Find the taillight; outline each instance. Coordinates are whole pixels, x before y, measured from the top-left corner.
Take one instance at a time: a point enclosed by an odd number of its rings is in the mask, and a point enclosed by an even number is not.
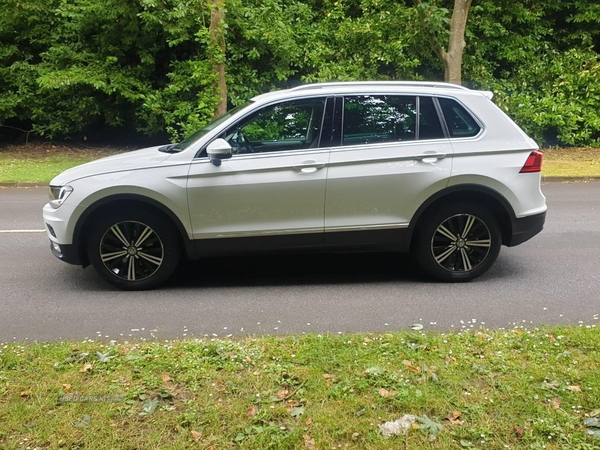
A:
[[[543,154],[539,151],[533,151],[528,157],[524,165],[520,171],[520,173],[532,173],[541,172]]]

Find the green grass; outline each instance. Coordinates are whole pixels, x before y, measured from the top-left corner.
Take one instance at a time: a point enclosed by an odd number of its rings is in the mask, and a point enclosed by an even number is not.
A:
[[[315,335],[215,340],[122,343],[78,342],[0,345],[0,448],[90,448],[131,449],[136,448],[271,449],[380,449],[403,448],[454,449],[469,448],[588,449],[599,448],[600,440],[587,434],[585,421],[600,414],[600,334],[594,326],[443,334],[410,332],[376,335]],[[400,418],[408,413],[420,418],[405,436],[383,437],[377,425]],[[437,424],[441,426],[434,440],[430,432]]]
[[[107,156],[117,153],[120,150],[110,149],[89,149],[46,146],[30,146],[12,147],[5,149],[0,149],[0,183],[46,183],[66,169]]]
[[[0,183],[47,183],[55,176],[67,169],[99,158],[124,151],[126,149],[90,149],[29,145],[0,149]],[[585,179],[590,178],[600,178],[600,148],[576,148],[562,149],[556,148],[554,149],[544,149],[543,175],[545,179],[568,177]]]
[[[562,149],[555,148],[551,149],[544,149],[543,172],[544,178],[560,177],[579,178],[600,178],[600,148],[582,148]]]

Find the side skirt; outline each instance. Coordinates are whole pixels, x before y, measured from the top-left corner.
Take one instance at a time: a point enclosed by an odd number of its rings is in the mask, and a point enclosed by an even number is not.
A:
[[[407,233],[407,228],[393,228],[395,229],[352,231],[345,231],[320,233],[247,237],[200,239],[193,241],[198,257],[222,256],[244,254],[261,254],[307,252],[375,252],[384,251],[389,252],[402,251]]]

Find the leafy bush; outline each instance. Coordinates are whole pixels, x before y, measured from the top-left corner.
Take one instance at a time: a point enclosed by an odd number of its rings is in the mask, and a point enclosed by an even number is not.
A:
[[[176,140],[209,122],[219,101],[214,70],[215,49],[210,40],[211,0],[0,0],[0,124],[34,131],[39,136],[51,138],[80,136],[92,129],[136,130],[148,136],[166,131]],[[228,101],[237,106],[258,93],[308,82],[368,79],[443,79],[443,67],[423,29],[413,0],[226,0],[225,28]],[[592,145],[600,144],[600,5],[591,0],[478,0],[470,9],[462,76],[468,86],[494,90],[496,102],[541,144]],[[435,37],[445,40],[453,0],[423,0],[418,7],[429,8]]]

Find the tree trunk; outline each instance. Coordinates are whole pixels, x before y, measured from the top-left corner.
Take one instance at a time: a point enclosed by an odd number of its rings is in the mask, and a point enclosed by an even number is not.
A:
[[[445,74],[445,81],[456,84],[461,85],[462,81],[461,76],[463,51],[466,45],[465,38],[465,32],[469,9],[473,0],[455,0],[453,12],[450,25],[450,36],[447,52],[442,50],[441,55],[444,64]]]
[[[225,0],[211,0],[210,4],[211,12],[211,18],[209,30],[210,34],[210,49],[209,53],[211,56],[212,69],[216,76],[216,91],[219,96],[219,102],[216,108],[214,118],[222,116],[227,110],[227,87],[225,75],[225,55],[226,47],[224,22],[225,14]]]

